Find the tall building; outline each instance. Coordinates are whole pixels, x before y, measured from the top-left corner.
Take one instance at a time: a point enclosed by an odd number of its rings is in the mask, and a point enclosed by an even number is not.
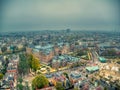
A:
[[[71,30],[70,29],[66,29],[66,32],[69,33],[70,33]]]

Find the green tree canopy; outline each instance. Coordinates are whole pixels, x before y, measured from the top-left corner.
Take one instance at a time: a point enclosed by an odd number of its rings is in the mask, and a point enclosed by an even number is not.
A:
[[[39,67],[40,67],[40,63],[39,59],[38,59],[34,57],[33,56],[32,63],[32,69],[36,72]]]
[[[65,77],[69,79],[68,73],[64,72],[63,75],[64,73]]]
[[[87,51],[83,50],[78,50],[77,52],[77,56],[87,55]]]
[[[24,86],[21,84],[17,84],[17,90],[23,90]]]
[[[23,80],[20,76],[18,79],[18,82],[22,83],[23,81]]]
[[[80,90],[78,88],[74,88],[74,90]]]
[[[20,54],[19,56],[20,58],[18,67],[18,71],[20,75],[23,75],[28,74],[29,70],[29,66],[28,61],[25,54]]]
[[[57,82],[55,87],[56,89],[57,90],[65,90],[64,87],[63,87],[61,82]]]
[[[4,47],[1,47],[1,50],[3,53],[7,51],[7,47],[6,46],[2,46]]]
[[[18,71],[20,75],[25,75],[29,73],[30,69],[30,68],[34,70],[36,73],[37,70],[40,66],[40,60],[35,57],[32,55],[24,54],[20,54],[19,56],[20,58],[18,67]]]
[[[3,77],[3,74],[1,72],[0,75],[0,81]]]
[[[33,56],[32,54],[27,54],[27,58],[30,68],[32,68],[32,64]]]
[[[45,87],[48,86],[49,82],[48,79],[43,75],[41,74],[37,76],[33,79],[32,84],[32,86],[33,90],[37,89],[36,88],[40,89]]]
[[[27,54],[27,58],[29,67],[35,71],[40,67],[40,60],[36,58],[36,57],[31,54]]]

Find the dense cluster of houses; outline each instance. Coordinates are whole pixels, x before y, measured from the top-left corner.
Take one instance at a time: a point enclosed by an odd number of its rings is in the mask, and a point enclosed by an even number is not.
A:
[[[1,88],[5,88],[14,89],[15,85],[16,86],[18,74],[18,67],[19,57],[15,55],[16,56],[14,56],[10,59],[8,64],[7,67],[6,72],[4,76],[1,84]]]
[[[58,81],[59,82],[63,85],[61,86],[68,90],[70,89],[71,90],[70,88],[74,88],[73,87],[78,89],[79,88],[81,90],[90,90],[88,89],[95,90],[103,90],[103,87],[98,85],[97,82],[95,82],[96,86],[92,87],[91,86],[91,85],[88,80],[85,79],[83,75],[82,77],[82,74],[80,72],[76,71],[72,71],[69,73],[68,74],[67,78],[66,75],[63,73],[57,72],[59,73],[53,74],[47,74],[46,77],[47,77],[49,81],[51,86],[53,85],[54,87]],[[48,89],[51,90],[53,89]],[[41,90],[43,90],[42,88]]]
[[[55,56],[53,58],[51,64],[52,68],[58,68],[72,65],[73,64],[79,62],[80,58],[69,56],[71,55],[67,55],[63,54],[65,55]]]

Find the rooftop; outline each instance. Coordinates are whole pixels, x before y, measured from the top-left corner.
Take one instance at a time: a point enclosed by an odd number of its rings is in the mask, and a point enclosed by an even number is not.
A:
[[[75,62],[79,60],[79,58],[74,57],[67,55],[62,55],[60,56],[55,56],[53,59],[54,63],[56,61],[63,61],[74,62],[75,60]]]
[[[91,72],[94,71],[99,70],[99,67],[97,66],[92,66],[90,67],[86,67],[86,71],[87,70]]]
[[[106,59],[103,57],[99,57],[99,60],[102,62],[106,62]]]

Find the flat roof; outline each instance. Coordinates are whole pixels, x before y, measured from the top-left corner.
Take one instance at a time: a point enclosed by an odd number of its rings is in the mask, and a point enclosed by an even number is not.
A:
[[[89,67],[86,67],[86,70],[90,71],[94,71],[99,70],[99,67],[97,66],[93,66]]]
[[[99,60],[101,61],[105,61],[107,60],[103,57],[99,57]]]

